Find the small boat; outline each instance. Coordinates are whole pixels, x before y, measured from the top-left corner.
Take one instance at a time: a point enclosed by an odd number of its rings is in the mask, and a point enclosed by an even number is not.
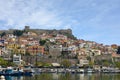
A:
[[[29,66],[25,66],[23,70],[23,75],[28,76],[32,76],[34,72],[35,74],[35,71]]]
[[[104,73],[110,73],[110,70],[106,69],[102,69],[101,72]]]
[[[9,67],[5,69],[1,71],[0,70],[0,75],[7,76],[31,76],[33,72],[31,71],[25,71],[21,69],[17,68],[19,69],[13,69],[13,67]]]
[[[77,72],[80,73],[84,73],[85,72],[84,69],[78,69]]]
[[[87,68],[87,73],[93,73],[95,71],[91,68]]]
[[[5,76],[1,75],[0,78],[0,80],[5,80]]]

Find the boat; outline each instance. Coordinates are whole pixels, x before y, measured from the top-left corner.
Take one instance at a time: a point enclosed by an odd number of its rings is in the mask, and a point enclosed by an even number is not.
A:
[[[18,69],[14,69],[13,67],[7,67],[7,68],[2,70],[1,72],[0,70],[0,75],[7,76],[32,76],[33,74],[33,72],[31,71],[25,71],[21,69],[17,68]]]
[[[0,80],[5,80],[5,76],[1,75],[0,78]]]
[[[89,73],[94,73],[94,70],[91,68],[87,68],[86,72]]]
[[[35,72],[36,71],[29,66],[24,66],[23,71],[23,75],[28,76],[32,76]]]
[[[85,72],[84,69],[77,69],[77,72],[80,73],[84,73]]]

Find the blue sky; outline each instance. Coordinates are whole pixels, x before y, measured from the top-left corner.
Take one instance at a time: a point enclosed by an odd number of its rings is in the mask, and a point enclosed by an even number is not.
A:
[[[0,0],[0,28],[1,30],[14,28],[15,29],[23,29],[25,25],[29,25],[31,28],[48,29],[67,29],[69,28],[73,30],[73,34],[79,39],[89,40],[91,41],[95,41],[99,43],[108,44],[112,44],[114,43],[120,45],[120,37],[119,33],[120,25],[120,0]]]

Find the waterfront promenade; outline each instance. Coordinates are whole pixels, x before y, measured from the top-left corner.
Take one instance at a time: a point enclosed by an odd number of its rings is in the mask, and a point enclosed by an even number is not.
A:
[[[100,69],[86,68],[36,68],[34,69],[36,73],[120,73],[120,70],[115,68],[110,68],[102,69],[98,70]]]

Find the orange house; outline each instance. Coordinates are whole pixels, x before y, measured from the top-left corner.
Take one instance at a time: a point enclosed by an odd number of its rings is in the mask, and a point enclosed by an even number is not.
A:
[[[44,54],[44,47],[42,46],[36,45],[32,45],[34,46],[28,46],[26,51],[31,54],[33,55],[40,54]]]

